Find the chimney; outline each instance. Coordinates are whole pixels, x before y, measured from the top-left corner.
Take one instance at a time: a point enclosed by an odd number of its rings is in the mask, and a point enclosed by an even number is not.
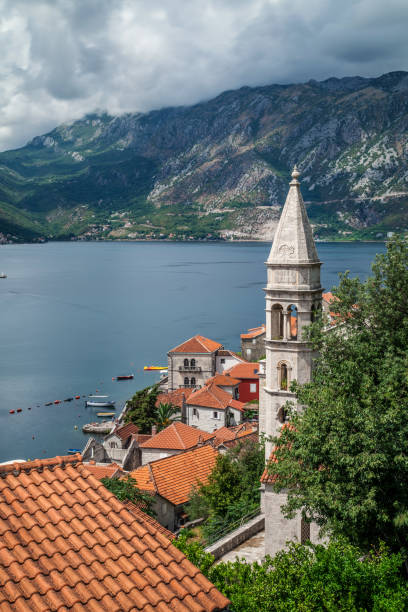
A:
[[[156,435],[157,433],[157,425],[153,425],[152,428],[152,436]]]

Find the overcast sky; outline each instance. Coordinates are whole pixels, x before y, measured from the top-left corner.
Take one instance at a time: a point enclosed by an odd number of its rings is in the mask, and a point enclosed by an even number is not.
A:
[[[48,131],[60,123],[72,120],[97,109],[117,113],[129,111],[146,111],[164,106],[189,104],[213,97],[224,90],[247,85],[299,82],[336,76],[377,76],[387,71],[408,69],[408,0],[0,0],[0,150],[21,146],[34,136]]]

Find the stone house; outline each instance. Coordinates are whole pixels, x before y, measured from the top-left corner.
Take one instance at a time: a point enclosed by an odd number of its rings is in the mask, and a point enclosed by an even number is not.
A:
[[[210,445],[206,445],[164,458],[153,461],[131,472],[131,477],[136,480],[138,488],[155,496],[154,509],[158,520],[162,525],[171,531],[177,530],[185,521],[186,516],[184,507],[188,502],[192,488],[200,483],[207,483],[209,476],[215,465],[218,452]]]
[[[246,403],[254,400],[259,401],[259,367],[258,363],[243,362],[235,365],[225,372],[228,375],[239,381],[238,390],[238,397],[241,402]]]
[[[213,435],[180,422],[176,421],[140,445],[141,457],[141,464],[144,465],[154,460],[181,453],[203,444]]]
[[[257,361],[265,356],[265,340],[266,328],[264,324],[257,327],[249,329],[246,333],[241,334],[241,354],[244,359],[248,361]]]
[[[219,343],[199,335],[196,335],[168,352],[168,391],[171,392],[178,389],[196,389],[202,387],[210,377],[214,376],[218,372],[220,373],[236,364],[245,361],[232,351],[226,349]]]
[[[201,389],[197,390],[188,397],[186,409],[187,424],[208,432],[213,432],[223,426],[230,426],[239,424],[242,421],[244,404],[235,399],[239,382],[238,380],[234,380],[232,385],[227,384],[228,377],[220,375],[224,380],[222,387],[217,384],[218,376],[211,380]]]
[[[139,434],[138,429],[132,422],[125,425],[118,425],[100,442],[94,438],[89,438],[85,447],[82,453],[83,460],[88,461],[92,460],[98,463],[106,463],[117,462],[124,470],[131,470],[141,465],[141,457],[140,444],[150,438],[151,435]]]

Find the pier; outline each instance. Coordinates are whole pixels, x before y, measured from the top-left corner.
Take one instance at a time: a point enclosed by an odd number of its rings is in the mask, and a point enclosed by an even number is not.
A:
[[[97,422],[86,424],[82,427],[82,431],[85,433],[107,434],[111,432],[112,428],[116,425],[116,420],[110,421]]]

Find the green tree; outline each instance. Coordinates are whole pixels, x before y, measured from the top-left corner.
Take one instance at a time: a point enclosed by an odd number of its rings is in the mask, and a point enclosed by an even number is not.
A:
[[[335,292],[339,299],[335,306],[338,325],[328,327],[323,318],[310,327],[308,337],[314,347],[320,354],[311,382],[302,386],[295,383],[292,388],[304,410],[297,415],[292,409],[290,419],[294,428],[284,428],[275,453],[277,461],[272,467],[277,476],[274,486],[277,491],[288,489],[288,500],[283,512],[289,517],[302,508],[304,515],[332,533],[346,535],[351,542],[366,550],[381,539],[393,550],[408,554],[408,259],[408,243],[396,237],[388,243],[386,254],[378,255],[372,268],[373,274],[365,283],[344,274]]]
[[[221,530],[231,523],[251,512],[259,506],[260,500],[259,480],[264,468],[264,443],[259,444],[251,440],[247,440],[239,443],[225,453],[218,456],[215,467],[209,477],[207,484],[203,484],[193,489],[188,508],[189,517],[194,518],[205,517],[204,533],[207,538],[211,538],[214,533]]]
[[[327,546],[307,544],[303,545],[291,543],[287,550],[279,552],[274,558],[267,556],[264,562],[250,564],[238,559],[234,562],[213,564],[214,558],[198,544],[183,534],[175,544],[232,603],[231,608],[232,612],[401,612],[408,610],[408,586],[401,574],[402,559],[400,554],[391,554],[383,545],[363,557],[360,550],[343,540],[332,540]]]
[[[129,476],[126,479],[112,478],[107,477],[100,480],[109,491],[110,491],[121,501],[130,500],[142,510],[146,513],[152,516],[156,516],[153,509],[153,505],[155,500],[154,496],[140,490],[137,486],[137,482]]]
[[[181,419],[180,412],[179,408],[169,403],[160,403],[156,411],[156,421],[159,431],[165,428],[169,425],[174,421],[180,421]]]
[[[127,401],[128,411],[126,414],[125,421],[134,423],[139,429],[140,433],[146,434],[151,433],[151,427],[157,423],[156,409],[155,405],[159,394],[159,385],[154,385],[138,391],[137,391],[131,399]]]

